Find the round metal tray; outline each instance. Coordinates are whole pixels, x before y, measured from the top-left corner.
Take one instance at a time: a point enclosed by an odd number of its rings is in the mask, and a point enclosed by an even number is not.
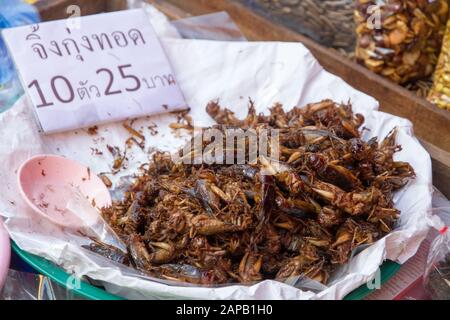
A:
[[[57,283],[66,288],[70,275],[61,268],[49,261],[41,257],[29,253],[22,250],[12,241],[12,247],[16,254],[19,256],[37,271],[44,275],[45,275]],[[124,298],[111,294],[101,288],[92,285],[82,280],[80,287],[72,289],[75,294],[88,299],[99,300],[123,300]],[[383,284],[391,278],[397,273],[401,266],[393,261],[386,260],[381,267],[381,284]],[[370,289],[365,285],[363,285],[356,289],[345,297],[344,300],[361,300],[372,292],[375,289]]]

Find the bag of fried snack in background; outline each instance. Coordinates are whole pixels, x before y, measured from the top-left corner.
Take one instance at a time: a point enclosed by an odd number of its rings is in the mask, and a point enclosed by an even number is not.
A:
[[[364,65],[369,69],[390,79],[400,84],[404,84],[411,81],[430,77],[434,70],[441,46],[449,11],[449,0],[356,0],[355,11],[357,42],[355,50],[355,55],[358,62]]]
[[[433,85],[429,93],[428,98],[429,101],[444,109],[450,110],[450,20],[449,20],[443,42],[442,48],[436,68],[434,75]]]

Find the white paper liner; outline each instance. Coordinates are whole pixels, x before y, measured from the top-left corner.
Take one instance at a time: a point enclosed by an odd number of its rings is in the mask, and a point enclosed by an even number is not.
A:
[[[89,243],[89,239],[72,235],[40,218],[29,209],[19,195],[16,176],[19,165],[33,155],[44,153],[55,153],[76,160],[89,167],[97,174],[111,171],[113,158],[105,146],[119,146],[122,150],[129,134],[120,122],[99,127],[98,136],[92,136],[83,130],[44,136],[38,134],[31,108],[26,98],[22,97],[12,109],[0,115],[0,162],[3,166],[0,170],[0,213],[6,217],[6,226],[12,238],[23,250],[45,257],[78,276],[84,275],[101,282],[109,292],[128,298],[143,299],[185,298],[200,299],[340,299],[356,288],[372,279],[380,265],[387,259],[403,263],[415,254],[428,229],[427,222],[431,207],[432,182],[430,157],[414,136],[411,123],[407,120],[377,111],[377,102],[372,98],[354,89],[339,78],[324,71],[307,49],[301,43],[261,42],[227,42],[171,39],[163,37],[162,42],[172,64],[178,81],[189,105],[195,125],[206,126],[214,123],[205,112],[206,103],[219,97],[221,105],[229,107],[240,117],[246,116],[248,97],[255,101],[258,112],[265,112],[276,102],[282,103],[286,109],[327,98],[340,102],[352,101],[354,111],[362,113],[366,120],[364,125],[371,130],[364,133],[365,140],[375,135],[384,138],[393,127],[399,128],[397,141],[404,149],[395,155],[395,159],[408,162],[415,168],[417,178],[395,195],[395,206],[402,211],[398,226],[394,231],[359,254],[349,262],[347,274],[327,289],[317,294],[302,291],[291,286],[274,281],[267,280],[251,286],[235,285],[215,288],[171,286],[124,275],[118,267],[95,258],[79,246]],[[152,122],[157,124],[159,133],[154,136],[145,128],[146,144],[145,153],[137,147],[128,150],[128,168],[110,179],[115,183],[123,176],[132,175],[142,163],[148,162],[150,151],[157,149],[171,151],[178,149],[190,137],[186,134],[173,133],[167,125],[175,120],[174,115],[162,115],[137,120],[132,127],[147,128]],[[167,20],[161,18],[160,13],[153,11],[158,18],[152,20],[161,37],[165,35]],[[102,151],[103,155],[93,155],[92,147]]]

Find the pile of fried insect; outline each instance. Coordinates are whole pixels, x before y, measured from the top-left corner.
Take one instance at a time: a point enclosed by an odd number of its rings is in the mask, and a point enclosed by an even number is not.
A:
[[[125,253],[96,241],[87,248],[113,260],[133,267],[153,277],[197,284],[253,283],[265,279],[286,281],[295,277],[306,277],[326,284],[335,268],[347,262],[353,249],[361,245],[371,244],[392,230],[400,213],[394,206],[392,193],[403,187],[416,174],[408,163],[393,160],[393,155],[402,149],[396,144],[396,130],[380,141],[375,137],[367,141],[362,141],[360,129],[364,121],[363,115],[353,113],[351,105],[325,100],[302,108],[296,107],[287,112],[278,103],[270,109],[270,115],[257,114],[251,101],[247,117],[241,121],[229,110],[214,102],[208,104],[205,111],[218,123],[213,127],[225,134],[229,128],[251,129],[257,132],[263,129],[277,129],[278,160],[260,156],[252,162],[225,164],[176,161],[167,153],[156,153],[143,174],[139,175],[127,191],[123,201],[116,201],[110,207],[102,209],[103,217],[127,246],[129,252]],[[230,151],[224,146],[223,155],[236,154],[235,150]],[[195,154],[183,152],[184,157]],[[200,147],[206,149],[204,142]]]

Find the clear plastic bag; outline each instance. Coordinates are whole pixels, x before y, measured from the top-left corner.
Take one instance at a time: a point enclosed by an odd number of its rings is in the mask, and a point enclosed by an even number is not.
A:
[[[191,17],[174,21],[172,23],[177,29],[181,36],[188,39],[201,39],[208,40],[212,39],[220,41],[246,41],[246,39],[229,15],[225,12],[218,12],[199,16]]]
[[[215,40],[220,41],[245,41],[247,40],[238,27],[226,11],[222,11],[203,15],[190,17],[171,21],[171,24],[174,28],[174,32],[179,36],[186,39]],[[128,0],[128,8],[145,8],[149,14],[158,10],[142,0]],[[160,19],[167,19],[165,17]]]
[[[83,298],[75,294],[73,290],[69,290],[60,286],[49,278],[45,276],[41,275],[13,270],[10,270],[4,286],[0,291],[0,300],[79,300]]]
[[[438,236],[431,245],[427,261],[427,267],[424,276],[424,280],[425,288],[433,299],[438,300],[450,300],[450,232],[448,232],[448,227],[444,227]]]
[[[433,205],[435,211],[437,211],[437,216],[433,216],[430,224],[439,232],[431,244],[427,259],[424,276],[423,275],[425,289],[430,297],[435,300],[450,300],[450,231],[447,229],[450,224],[450,202],[444,197],[434,197],[435,199]]]
[[[7,110],[17,99],[23,92],[20,82],[17,75],[12,61],[8,53],[5,45],[0,34],[0,112]],[[2,29],[33,23],[39,21],[39,16],[37,11],[34,7],[19,0],[10,0],[6,1],[0,1],[0,33]]]
[[[356,60],[371,70],[401,84],[431,76],[436,65],[448,16],[448,0],[356,0],[355,15],[357,42],[355,52]]]

